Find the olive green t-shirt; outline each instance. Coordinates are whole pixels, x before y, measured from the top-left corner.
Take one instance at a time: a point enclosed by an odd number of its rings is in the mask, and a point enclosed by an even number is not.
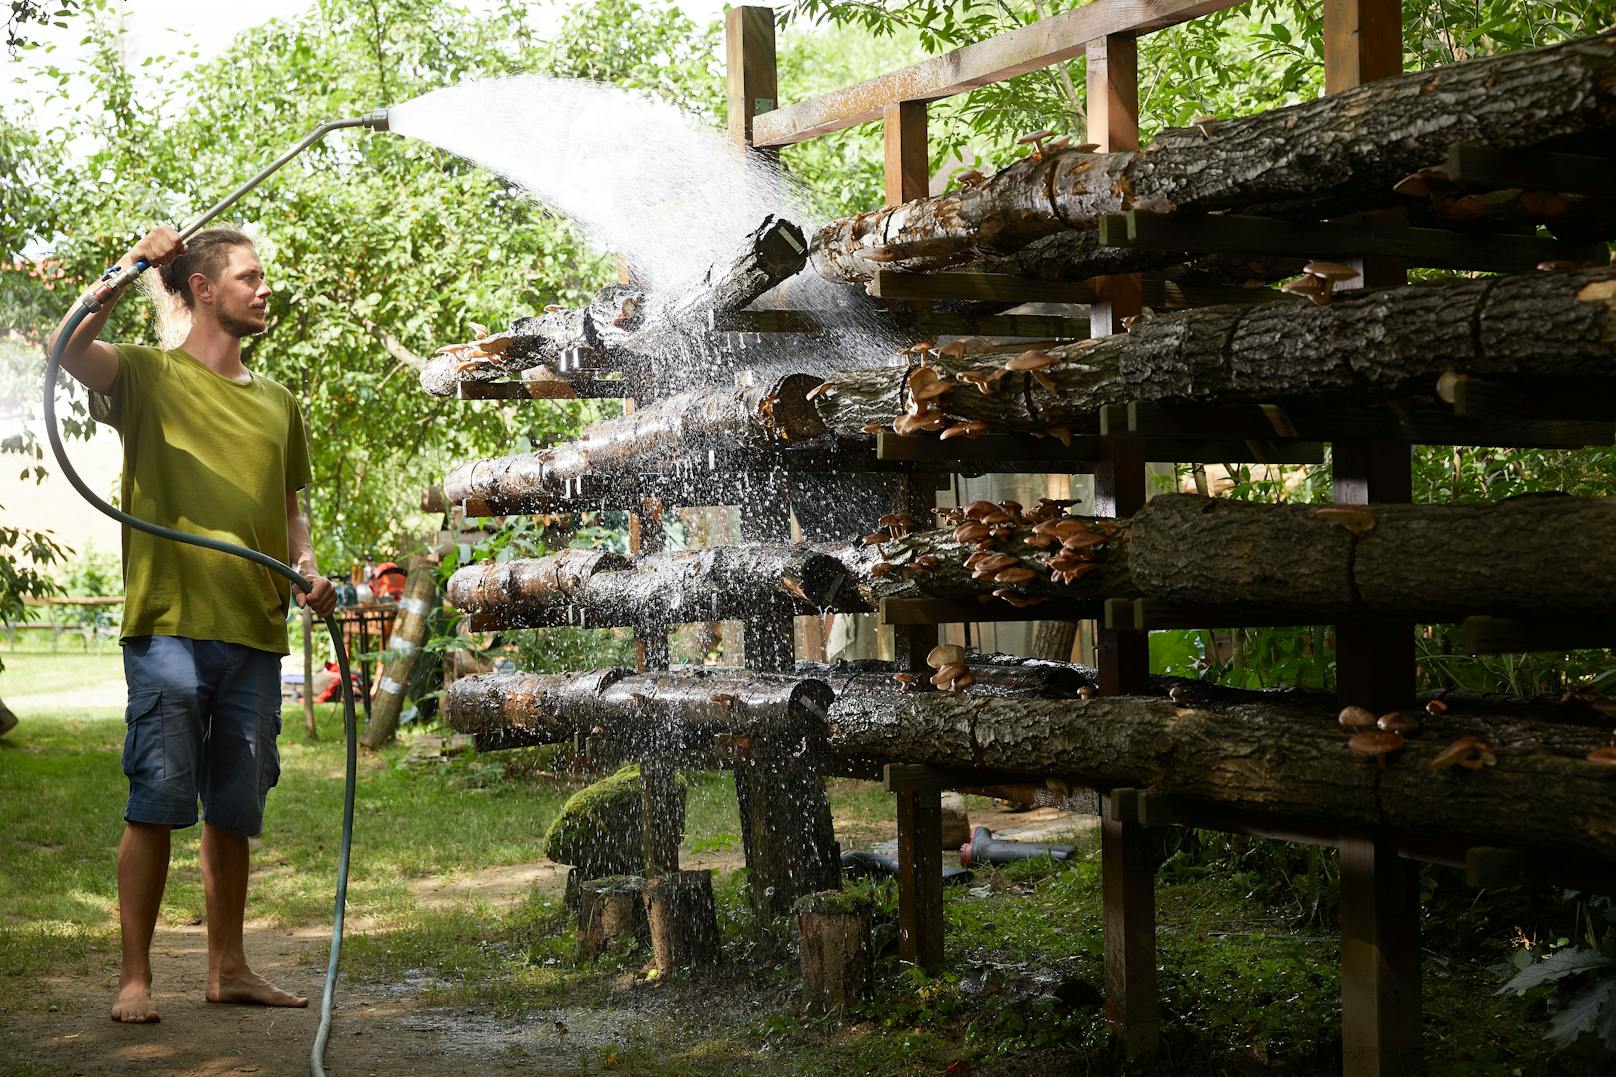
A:
[[[110,393],[92,409],[120,432],[124,451],[120,485],[121,508],[133,516],[180,531],[196,533],[255,549],[284,562],[288,559],[287,494],[304,488],[312,478],[302,416],[288,389],[257,373],[240,385],[211,370],[180,348],[167,351],[120,343],[118,376]],[[125,599],[122,638],[157,635],[232,642],[280,654],[288,653],[285,620],[291,586],[286,579],[242,558],[123,527]]]

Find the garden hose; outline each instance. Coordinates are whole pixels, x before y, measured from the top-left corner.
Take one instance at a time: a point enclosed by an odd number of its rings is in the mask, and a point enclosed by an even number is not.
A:
[[[150,267],[143,259],[129,266],[110,269],[80,300],[64,324],[50,350],[44,378],[43,402],[47,436],[60,469],[79,494],[97,510],[129,527],[173,541],[191,544],[250,560],[283,577],[307,595],[313,583],[291,567],[259,551],[196,534],[179,531],[141,520],[117,509],[91,491],[70,463],[57,424],[54,396],[63,353],[83,320],[101,310],[122,288]],[[323,1056],[330,1035],[343,932],[355,802],[357,763],[357,724],[348,656],[338,622],[333,614],[323,617],[336,653],[342,690],[346,754],[346,772],[331,946],[320,1011],[320,1020],[310,1059],[310,1071],[316,1077],[324,1077]],[[191,235],[292,158],[334,129],[361,126],[380,131],[388,130],[387,111],[380,109],[361,118],[323,123],[306,138],[184,227],[180,233],[182,239]]]

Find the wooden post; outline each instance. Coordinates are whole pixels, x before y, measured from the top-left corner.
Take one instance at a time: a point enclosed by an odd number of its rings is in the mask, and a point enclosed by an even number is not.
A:
[[[399,602],[399,610],[388,644],[390,655],[385,664],[383,677],[378,685],[376,701],[362,739],[363,746],[373,750],[395,739],[405,691],[413,674],[426,634],[427,622],[432,606],[438,599],[435,566],[425,558],[417,556],[411,559],[404,592]]]
[[[710,870],[675,872],[644,881],[643,897],[652,945],[655,966],[663,975],[681,968],[707,966],[718,963],[721,955]]]
[[[768,6],[739,6],[725,12],[728,129],[731,141],[751,147],[753,140],[753,119],[757,114],[774,110],[778,104],[774,11]],[[754,152],[773,154],[772,149]]]
[[[835,890],[804,896],[794,906],[799,926],[799,954],[803,985],[803,1005],[810,1011],[835,1011],[869,997],[873,990],[872,907],[869,899]]]
[[[1372,836],[1354,836],[1340,844],[1343,1072],[1374,1077],[1417,1071],[1419,1064],[1422,1015],[1420,992],[1420,906],[1417,867],[1399,858],[1389,844]],[[1327,93],[1337,92],[1402,71],[1401,4],[1396,0],[1325,0],[1323,20]],[[1413,625],[1403,622],[1336,626],[1337,689],[1341,701],[1380,711],[1403,706],[1412,696],[1414,684]],[[1337,442],[1332,448],[1334,498],[1338,503],[1405,502],[1411,499],[1410,455],[1407,443]],[[1405,283],[1403,266],[1389,259],[1362,259],[1360,280],[1347,285],[1389,286]]]
[[[1118,1031],[1128,1058],[1146,1058],[1155,1052],[1159,1037],[1155,937],[1154,868],[1149,833],[1134,820],[1112,819],[1107,811],[1101,832],[1103,909],[1106,973],[1106,1013]],[[1105,152],[1135,149],[1139,146],[1137,44],[1132,36],[1110,35],[1087,44],[1087,138]],[[1138,438],[1107,437],[1094,476],[1094,514],[1129,517],[1144,505],[1146,476],[1143,448]],[[1144,691],[1149,675],[1148,638],[1146,633],[1117,631],[1095,626],[1096,658],[1102,695],[1131,694]],[[1141,312],[1141,292],[1138,274],[1098,278],[1089,317],[1092,338],[1126,331],[1122,321]]]
[[[317,740],[318,736],[313,699],[313,677],[312,610],[306,607],[301,612],[303,643],[303,678],[302,703],[306,734],[309,740]]]
[[[885,200],[890,206],[929,195],[929,156],[927,132],[927,106],[925,101],[909,101],[886,106],[883,113]]]

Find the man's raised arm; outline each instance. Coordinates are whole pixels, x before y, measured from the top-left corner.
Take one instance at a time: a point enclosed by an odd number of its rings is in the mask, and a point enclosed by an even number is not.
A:
[[[116,380],[119,360],[114,346],[96,340],[111,312],[121,298],[120,293],[103,305],[101,310],[80,323],[62,356],[62,366],[74,377],[92,391],[105,393],[110,391]],[[142,259],[154,267],[168,264],[185,252],[185,244],[173,227],[159,226],[152,230],[118,261],[117,266],[129,266]],[[47,347],[54,347],[66,324],[66,316],[51,337]]]

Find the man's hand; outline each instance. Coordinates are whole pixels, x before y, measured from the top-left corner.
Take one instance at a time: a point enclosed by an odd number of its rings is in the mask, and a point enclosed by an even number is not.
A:
[[[160,225],[155,227],[132,248],[127,256],[130,264],[142,260],[155,267],[169,264],[186,252],[186,244],[175,229],[166,225]]]
[[[310,608],[315,614],[322,618],[330,615],[336,606],[337,596],[335,588],[329,579],[317,574],[311,574],[312,590],[306,594],[301,590],[294,588],[294,595],[299,608]]]

